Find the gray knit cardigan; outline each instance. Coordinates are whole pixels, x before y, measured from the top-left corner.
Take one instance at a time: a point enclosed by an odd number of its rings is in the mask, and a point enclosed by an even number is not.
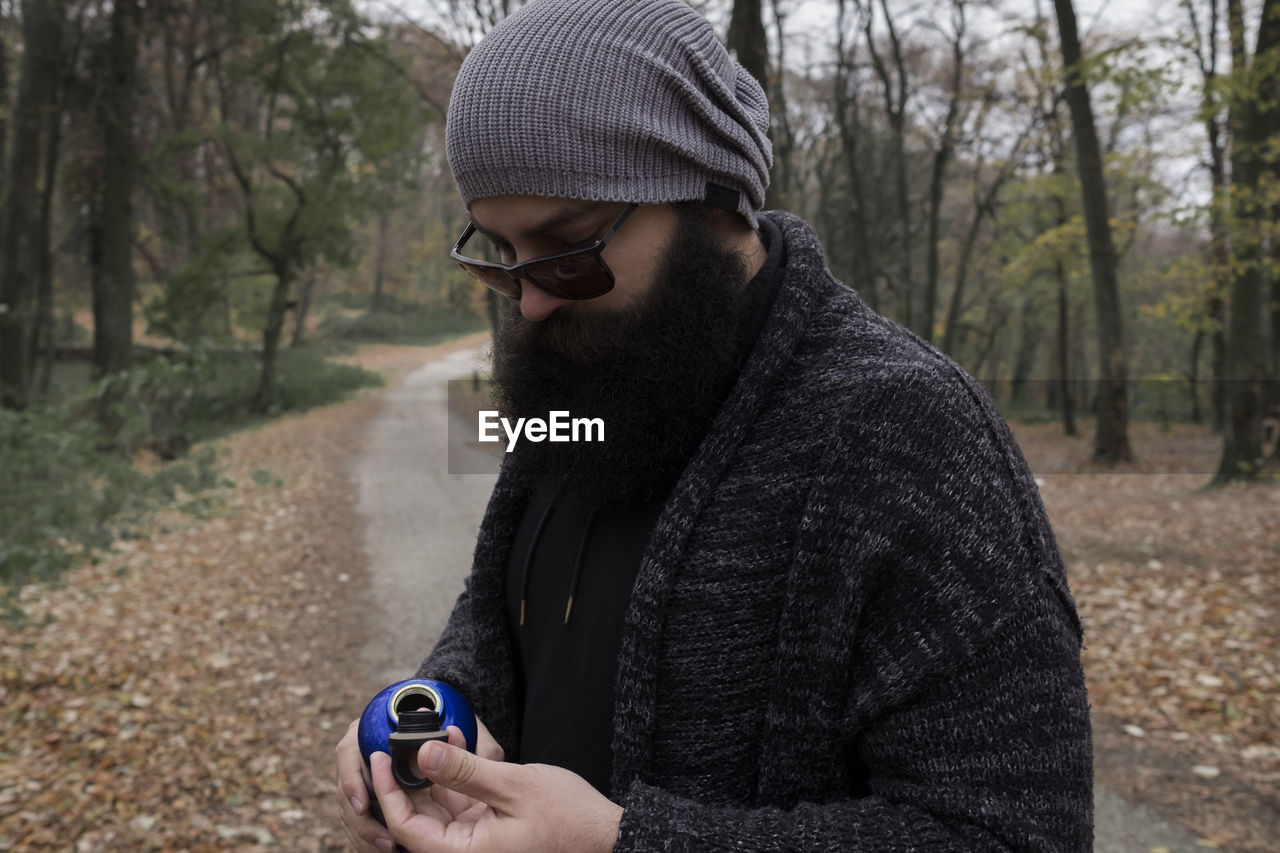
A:
[[[924,340],[877,314],[827,271],[818,238],[804,220],[769,211],[787,241],[786,272],[771,312],[735,387],[669,498],[643,558],[627,615],[616,685],[613,792],[625,809],[616,851],[791,850],[840,851],[1084,851],[1092,846],[1091,733],[1080,655],[1082,634],[1060,555],[1036,486],[1012,435],[982,387]],[[438,644],[418,672],[462,689],[499,742],[513,754],[517,736],[512,651],[505,622],[503,588],[509,546],[526,497],[503,471],[495,487],[478,538],[471,575]]]

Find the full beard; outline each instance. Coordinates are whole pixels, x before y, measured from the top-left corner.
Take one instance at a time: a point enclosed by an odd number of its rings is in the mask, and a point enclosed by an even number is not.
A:
[[[747,268],[743,257],[719,244],[698,205],[678,204],[679,229],[651,290],[627,310],[583,317],[559,311],[537,324],[524,320],[515,301],[505,303],[494,343],[495,402],[503,418],[547,418],[550,411],[564,411],[574,418],[599,418],[604,422],[605,441],[520,443],[513,452],[512,475],[527,488],[556,483],[597,505],[659,498],[670,489],[692,456],[731,389],[737,373],[742,341]]]

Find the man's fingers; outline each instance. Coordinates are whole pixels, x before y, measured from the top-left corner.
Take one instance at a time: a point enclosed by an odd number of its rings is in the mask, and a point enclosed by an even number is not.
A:
[[[447,745],[438,741],[425,744],[419,754],[419,766],[424,775],[434,783],[481,801],[501,811],[509,811],[515,799],[514,795],[516,791],[513,774],[518,772],[518,766],[493,761],[479,757],[457,746]]]
[[[340,796],[345,797],[356,814],[366,814],[368,806],[368,792],[366,770],[358,745],[358,721],[353,721],[349,727],[347,732],[335,748]]]
[[[357,744],[358,721],[352,723],[347,732],[335,748],[337,763],[337,781],[335,792],[340,810],[341,822],[353,849],[361,853],[379,853],[391,850],[393,845],[388,831],[369,816],[370,796],[367,779],[367,770]]]
[[[403,824],[412,815],[414,810],[411,801],[395,780],[390,769],[390,757],[385,753],[378,752],[371,755],[372,772],[375,792],[384,817],[388,822],[388,826]]]
[[[413,801],[394,779],[391,769],[390,755],[378,751],[371,756],[374,789],[388,827],[394,837],[409,828],[415,835],[426,834],[429,838],[438,839],[443,837],[445,828],[440,816],[429,811],[418,811]]]
[[[483,722],[477,716],[477,735],[476,754],[484,758],[500,762],[504,760],[506,753],[489,731]]]
[[[455,819],[468,808],[474,804],[475,800],[465,795],[442,786],[433,784],[427,789],[433,802],[447,811],[451,818]],[[449,736],[448,743],[461,748],[465,748],[465,739],[460,728],[451,725],[448,729]],[[425,776],[421,766],[422,750],[420,749],[417,759],[419,763],[418,770],[419,775]]]

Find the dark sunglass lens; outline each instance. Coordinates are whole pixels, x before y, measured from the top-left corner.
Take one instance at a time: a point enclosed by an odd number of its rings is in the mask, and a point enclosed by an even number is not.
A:
[[[607,292],[613,287],[613,281],[597,252],[565,256],[530,266],[523,273],[540,288],[555,296],[573,299],[591,298]]]
[[[505,271],[483,266],[458,262],[461,267],[486,286],[510,298],[518,298],[520,294],[520,283]]]

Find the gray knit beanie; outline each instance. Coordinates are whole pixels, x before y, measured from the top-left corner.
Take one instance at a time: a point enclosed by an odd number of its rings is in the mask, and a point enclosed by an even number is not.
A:
[[[496,26],[470,53],[459,71],[450,99],[446,130],[447,156],[465,206],[484,196],[517,194],[604,201],[655,203],[695,200],[738,211],[756,228],[772,163],[767,99],[759,83],[725,50],[708,21],[681,0],[532,0]]]

